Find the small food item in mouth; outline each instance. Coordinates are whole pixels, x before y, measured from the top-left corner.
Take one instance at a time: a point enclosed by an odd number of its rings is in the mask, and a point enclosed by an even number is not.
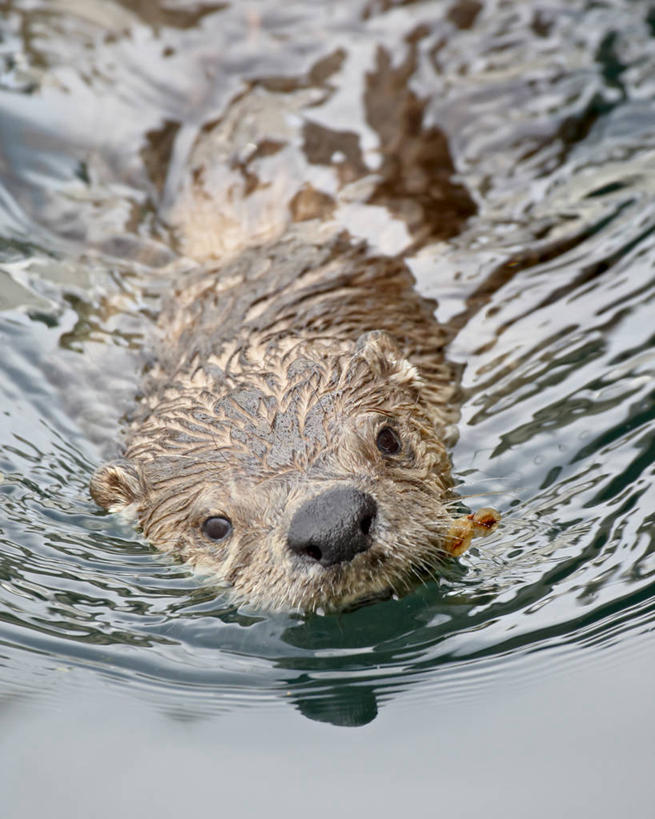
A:
[[[473,539],[477,537],[486,536],[495,529],[501,518],[500,514],[494,508],[486,507],[454,520],[449,529],[444,540],[444,548],[452,555],[456,557],[468,550]]]

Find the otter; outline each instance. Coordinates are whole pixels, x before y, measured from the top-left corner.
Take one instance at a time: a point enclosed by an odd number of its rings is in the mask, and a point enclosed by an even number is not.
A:
[[[100,468],[92,478],[91,493],[101,507],[134,512],[147,539],[158,548],[187,561],[231,589],[233,598],[262,608],[308,612],[343,610],[377,598],[403,594],[467,548],[473,536],[491,531],[499,516],[491,509],[453,519],[456,504],[447,449],[453,440],[458,416],[459,369],[447,360],[445,350],[456,330],[435,320],[436,302],[420,296],[404,256],[355,238],[339,218],[339,206],[363,199],[406,217],[415,245],[453,236],[476,209],[456,175],[444,134],[422,122],[424,105],[407,86],[416,46],[413,40],[405,67],[380,54],[365,97],[368,119],[379,133],[383,163],[371,177],[350,134],[312,125],[308,113],[330,92],[321,71],[292,93],[254,85],[231,101],[219,119],[202,126],[190,148],[184,136],[172,144],[167,131],[151,136],[152,145],[178,146],[150,162],[160,177],[169,168],[162,192],[171,205],[167,217],[185,257],[194,261],[194,268],[180,278],[160,311],[150,370],[145,374],[140,402],[126,425],[123,457]],[[312,186],[312,163],[323,169],[335,160],[340,182],[330,195]]]
[[[372,254],[342,232],[322,240],[299,224],[268,244],[248,248],[224,265],[187,274],[178,284],[159,316],[160,339],[138,408],[128,426],[123,458],[100,467],[91,479],[91,495],[106,510],[133,509],[147,539],[159,549],[178,556],[230,587],[235,598],[263,608],[309,612],[342,610],[370,600],[404,593],[424,578],[434,576],[445,559],[466,550],[472,537],[492,529],[499,517],[492,509],[452,519],[452,481],[447,446],[458,413],[455,395],[458,375],[443,353],[451,333],[434,318],[436,303],[417,294],[412,274],[401,259]]]

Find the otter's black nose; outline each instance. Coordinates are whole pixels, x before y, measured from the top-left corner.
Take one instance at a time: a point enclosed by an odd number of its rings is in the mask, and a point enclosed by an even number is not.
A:
[[[369,548],[371,541],[369,534],[377,512],[376,501],[369,495],[352,488],[336,488],[323,493],[303,504],[294,515],[288,531],[287,542],[290,549],[299,554],[309,556],[324,566],[350,561],[357,553],[365,551]]]

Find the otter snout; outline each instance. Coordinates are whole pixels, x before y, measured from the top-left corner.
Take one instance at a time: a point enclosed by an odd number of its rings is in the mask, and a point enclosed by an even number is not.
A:
[[[325,492],[304,503],[295,513],[288,530],[287,541],[289,548],[295,553],[310,557],[325,567],[349,561],[358,553],[366,551],[371,544],[370,532],[373,526],[377,513],[377,504],[370,495],[352,488],[337,488]]]

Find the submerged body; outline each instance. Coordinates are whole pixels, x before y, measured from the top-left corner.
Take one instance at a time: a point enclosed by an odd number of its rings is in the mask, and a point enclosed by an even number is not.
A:
[[[339,235],[324,242],[308,242],[299,228],[274,244],[248,250],[218,269],[196,273],[181,282],[159,320],[162,334],[155,363],[146,379],[141,405],[130,426],[123,460],[98,469],[90,490],[99,504],[110,509],[133,506],[146,536],[156,547],[190,561],[232,587],[237,597],[271,609],[332,610],[407,589],[434,572],[445,556],[462,552],[476,531],[486,531],[497,520],[492,512],[455,525],[447,510],[451,481],[446,442],[456,417],[456,373],[442,353],[449,334],[434,318],[434,303],[419,297],[407,266],[395,259],[368,256],[364,248]]]

